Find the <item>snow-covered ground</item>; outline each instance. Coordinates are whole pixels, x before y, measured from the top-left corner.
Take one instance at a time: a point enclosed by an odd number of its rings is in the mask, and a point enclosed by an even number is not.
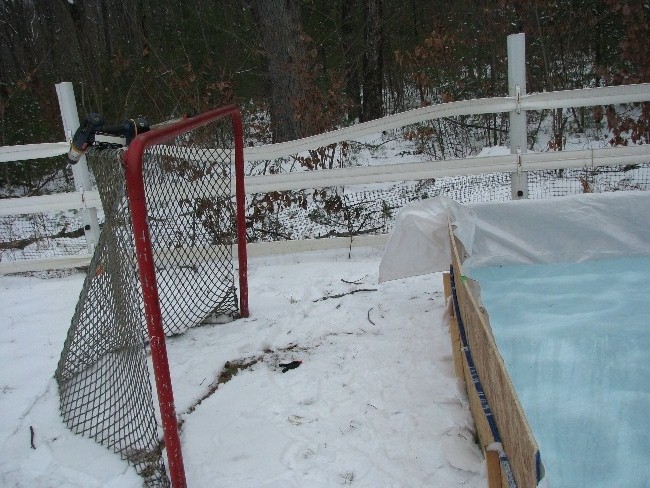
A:
[[[189,487],[328,487],[344,485],[364,487],[484,487],[484,463],[473,436],[473,426],[465,395],[454,375],[440,274],[434,274],[377,284],[380,251],[372,249],[355,249],[350,260],[345,250],[251,259],[249,276],[251,317],[228,324],[196,328],[167,342],[178,413],[184,422],[181,437]],[[58,415],[58,391],[53,375],[83,280],[82,273],[60,278],[0,277],[0,412],[0,487],[137,487],[142,483],[134,471],[107,449],[68,431]],[[241,371],[193,409],[196,402],[210,391],[226,361],[257,360],[255,364]],[[283,373],[277,364],[302,359],[301,366]]]

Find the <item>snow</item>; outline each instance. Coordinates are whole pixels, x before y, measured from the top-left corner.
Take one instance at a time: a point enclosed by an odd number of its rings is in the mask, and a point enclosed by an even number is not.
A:
[[[648,325],[650,306],[647,297],[650,257],[625,258],[539,265],[516,265],[473,269],[470,275],[481,284],[481,296],[489,314],[496,341],[539,445],[549,485],[554,488],[575,487],[650,486],[648,406],[650,402],[650,329]]]
[[[541,449],[547,475],[543,481],[552,487],[594,486],[650,486],[647,409],[650,398],[648,355],[650,348],[649,310],[647,280],[650,273],[650,223],[646,214],[650,199],[649,192],[613,192],[604,194],[585,194],[538,201],[477,203],[463,206],[441,197],[409,204],[399,215],[381,263],[380,278],[385,279],[442,270],[448,266],[447,215],[451,217],[455,235],[462,242],[465,255],[462,272],[478,280],[482,289],[482,301],[490,316],[494,334]]]
[[[485,157],[496,156],[511,155],[511,148],[504,146],[492,146],[490,147],[486,147],[482,148],[480,152],[477,155],[477,157]]]
[[[44,280],[36,278],[0,277],[0,301],[3,310],[0,319],[0,410],[2,414],[0,425],[0,486],[25,487],[107,487],[136,486],[140,479],[117,457],[93,441],[72,434],[63,424],[58,411],[58,392],[53,376],[84,276],[77,274],[63,279]]]
[[[434,274],[377,284],[379,250],[355,249],[350,259],[346,251],[329,251],[251,259],[249,272],[251,317],[227,324],[199,327],[167,341],[178,416],[184,421],[181,435],[188,486],[270,487],[395,486],[484,487],[484,460],[474,441],[473,426],[464,391],[454,375],[440,274]],[[83,280],[81,272],[64,278],[0,277],[1,326],[0,361],[0,486],[25,487],[141,487],[141,478],[117,456],[95,442],[73,434],[63,425],[58,412],[58,391],[53,375]],[[226,361],[253,360],[258,361],[209,394]],[[303,364],[283,374],[277,364],[302,359]]]

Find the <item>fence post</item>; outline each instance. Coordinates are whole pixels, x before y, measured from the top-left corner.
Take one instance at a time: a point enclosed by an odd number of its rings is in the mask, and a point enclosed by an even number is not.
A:
[[[520,103],[521,99],[526,93],[525,33],[508,35],[507,40],[508,76],[508,84],[509,96],[517,98],[517,109],[509,113],[510,131],[510,143],[511,153],[518,155],[518,167],[516,172],[511,173],[511,194],[513,200],[528,198],[527,172],[523,170],[521,163],[521,155],[527,152],[527,128],[526,111],[521,108]]]
[[[97,209],[93,207],[87,207],[84,198],[84,192],[91,189],[91,183],[85,155],[72,167],[73,175],[76,189],[82,194],[82,207],[80,208],[82,215],[82,219],[88,251],[92,254],[98,241],[100,231],[97,216]],[[72,82],[63,82],[55,85],[60,108],[64,131],[64,136],[66,141],[71,141],[73,133],[80,125],[74,93]]]

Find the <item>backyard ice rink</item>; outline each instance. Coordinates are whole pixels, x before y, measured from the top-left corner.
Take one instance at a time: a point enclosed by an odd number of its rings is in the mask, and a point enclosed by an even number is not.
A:
[[[476,443],[465,392],[455,379],[440,271],[449,268],[449,252],[440,252],[448,241],[446,210],[455,212],[455,231],[470,252],[466,275],[491,265],[541,264],[590,260],[614,249],[621,255],[650,255],[649,193],[625,192],[629,194],[582,195],[548,201],[525,201],[462,207],[449,201],[436,210],[406,209],[396,231],[383,254],[371,248],[321,252],[253,258],[249,265],[251,317],[223,325],[199,327],[167,341],[178,416],[184,422],[181,437],[189,486],[268,487],[395,486],[472,487],[485,486],[485,465]],[[136,487],[142,484],[132,468],[106,449],[67,430],[59,417],[57,388],[53,376],[83,280],[81,272],[60,278],[0,277],[1,331],[0,351],[0,486]],[[599,345],[594,341],[556,355],[565,360],[583,356],[609,357],[611,349],[633,354],[610,367],[626,375],[625,361],[644,368],[648,341],[639,334],[627,337],[634,344],[624,348],[613,335]],[[638,418],[632,433],[610,425],[598,443],[611,467],[620,442],[634,441],[639,425],[647,425],[647,416]],[[226,361],[252,361],[256,362],[197,404],[211,390]],[[605,288],[591,293],[598,298],[586,315],[615,303],[623,288],[609,279]],[[540,444],[551,487],[556,487],[554,456],[563,455]],[[595,455],[596,443],[579,444],[569,439],[572,454],[582,460]],[[383,278],[397,249],[399,270],[412,261],[407,276]],[[567,302],[586,280],[569,275],[562,277]],[[637,392],[622,391],[616,399],[623,409],[641,399]],[[602,397],[594,415],[610,421],[621,416],[621,409],[602,415],[606,401]],[[302,359],[298,368],[282,374],[279,363]],[[648,452],[631,444],[627,454],[646,460]],[[582,401],[566,400],[566,391],[557,402],[569,410]],[[649,473],[644,466],[635,471],[643,488]],[[600,377],[598,368],[573,370]],[[419,219],[414,227],[402,225],[411,215]],[[646,281],[637,281],[636,289],[647,295]],[[602,377],[614,387],[622,384],[613,377]],[[573,419],[587,431],[593,424]],[[525,299],[547,303],[538,294]],[[525,222],[542,222],[529,227],[524,239]],[[599,470],[597,478],[606,480],[607,470]],[[639,280],[640,267],[631,273]],[[559,339],[570,332],[558,330]]]
[[[581,486],[597,488],[624,487],[650,488],[650,413],[650,303],[649,299],[650,257],[629,258],[597,260],[576,263],[562,263],[479,268],[472,270],[471,277],[480,282],[482,300],[487,309],[496,341],[539,446],[549,485],[554,488],[571,488]]]

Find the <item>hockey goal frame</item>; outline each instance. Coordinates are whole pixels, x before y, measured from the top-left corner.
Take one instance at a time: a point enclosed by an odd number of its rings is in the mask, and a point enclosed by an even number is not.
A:
[[[153,146],[167,142],[182,134],[223,118],[230,118],[232,124],[234,137],[236,215],[238,268],[240,293],[239,300],[241,317],[249,317],[248,300],[245,201],[243,142],[243,125],[240,111],[236,105],[227,105],[139,135],[132,141],[124,155],[124,165],[128,198],[131,215],[139,277],[142,290],[146,323],[150,342],[151,355],[167,456],[170,480],[174,488],[186,488],[186,482],[175,409],[174,400],[159,298],[151,239],[147,218],[147,208],[143,170],[143,158],[145,150]]]

